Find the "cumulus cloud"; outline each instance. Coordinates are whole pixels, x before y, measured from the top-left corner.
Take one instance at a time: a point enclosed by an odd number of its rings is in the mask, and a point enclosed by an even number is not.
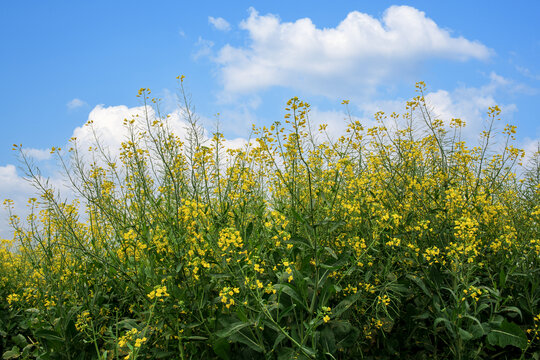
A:
[[[284,86],[331,97],[354,90],[371,89],[390,77],[412,69],[423,61],[432,58],[441,58],[459,61],[474,59],[486,60],[492,51],[479,42],[452,36],[449,31],[441,28],[423,12],[408,6],[392,6],[386,10],[381,20],[357,11],[350,12],[345,19],[334,28],[317,28],[308,17],[292,22],[282,22],[275,14],[261,15],[252,7],[248,18],[241,22],[240,28],[248,32],[249,44],[244,47],[223,46],[215,60],[220,69],[225,92],[247,93],[275,86]]]
[[[521,147],[525,152],[525,156],[522,162],[525,167],[525,169],[529,168],[535,164],[532,164],[532,160],[535,155],[539,157],[540,151],[540,139],[534,139],[527,137],[520,143]]]
[[[122,141],[126,140],[127,134],[126,130],[123,124],[124,119],[131,119],[137,115],[142,116],[144,113],[144,107],[139,107],[129,108],[123,105],[106,107],[102,105],[98,105],[89,113],[88,120],[92,122],[92,126],[83,125],[74,129],[72,137],[76,138],[78,146],[82,149],[87,149],[95,145],[96,139],[106,147],[112,151],[117,152]]]
[[[223,31],[229,31],[231,27],[230,26],[230,25],[224,18],[220,17],[215,18],[211,16],[209,16],[208,19],[209,23],[218,30]]]
[[[146,130],[146,116],[152,122],[156,117],[154,110],[150,107],[145,108],[144,106],[130,108],[123,105],[106,107],[102,105],[98,105],[89,113],[88,120],[92,122],[91,126],[84,125],[73,130],[72,137],[76,137],[78,146],[81,150],[85,150],[90,147],[94,147],[97,139],[102,147],[109,150],[111,156],[117,156],[120,151],[121,143],[128,139],[129,133],[127,127],[124,126],[124,119],[136,119],[139,129]],[[187,139],[189,124],[186,120],[186,114],[182,109],[178,109],[168,114],[167,123],[171,131],[185,141]],[[224,146],[234,148],[241,146],[247,143],[246,139],[238,138],[236,139],[226,139]],[[209,132],[205,129],[203,141],[209,140],[211,136]],[[202,123],[208,123],[208,119],[201,119]]]
[[[494,73],[490,73],[490,82],[482,86],[478,87],[460,87],[450,91],[440,89],[436,91],[428,93],[426,96],[427,103],[432,107],[434,115],[439,118],[447,121],[453,118],[459,118],[463,120],[467,123],[466,133],[464,135],[470,139],[476,138],[478,134],[483,128],[487,116],[486,114],[490,106],[499,105],[502,111],[501,118],[504,124],[498,124],[504,127],[505,123],[512,122],[513,115],[517,109],[516,105],[512,103],[501,103],[496,100],[496,94],[503,92],[512,92],[515,86],[513,82]]]
[[[428,107],[432,116],[447,123],[454,118],[461,118],[467,125],[463,133],[463,138],[469,142],[475,142],[486,124],[488,107],[498,105],[502,109],[501,120],[497,125],[500,131],[508,123],[513,123],[513,117],[518,107],[513,103],[503,103],[499,102],[500,95],[515,91],[521,85],[492,72],[484,85],[476,87],[461,86],[451,90],[444,89],[428,90],[425,96]],[[374,114],[380,111],[390,114],[394,112],[398,114],[404,113],[407,99],[379,99],[360,102],[351,102],[350,106],[353,116],[352,120],[359,120],[367,128],[375,126]],[[334,136],[342,134],[346,127],[348,120],[345,111],[335,110],[321,110],[314,106],[310,114],[313,124],[317,126],[323,123],[328,124],[329,131]],[[392,128],[393,124],[389,121],[386,125]]]
[[[42,160],[47,160],[51,158],[51,149],[43,149],[27,148],[29,149],[24,149],[26,155],[30,157],[35,160],[41,161]]]
[[[76,138],[76,144],[83,158],[90,159],[86,154],[88,149],[96,146],[96,139],[111,158],[117,158],[120,152],[121,143],[128,139],[129,131],[124,125],[124,119],[136,119],[137,128],[144,130],[147,115],[151,122],[157,116],[152,108],[119,106],[108,106],[98,105],[90,112],[88,119],[92,124],[77,127],[73,130],[72,137]],[[17,172],[17,168],[11,164],[0,166],[0,204],[6,198],[12,199],[15,204],[15,212],[23,219],[28,214],[27,201],[29,197],[36,197],[37,190],[22,176]],[[49,175],[49,183],[54,189],[59,191],[63,199],[73,199],[76,195],[69,186],[62,170],[48,162],[38,164],[45,166]],[[179,136],[183,141],[187,141],[188,123],[185,119],[185,114],[180,108],[168,114],[168,125],[172,132]],[[13,234],[8,221],[8,215],[4,208],[0,208],[0,238],[10,238]],[[25,154],[35,160],[47,160],[51,158],[49,149],[30,149],[23,149]],[[224,148],[238,148],[248,144],[245,138],[225,139]],[[210,132],[204,130],[203,141],[209,141],[211,137]],[[72,145],[67,143],[63,148],[67,149]]]
[[[87,105],[87,103],[81,99],[75,98],[66,104],[67,108],[71,110]]]

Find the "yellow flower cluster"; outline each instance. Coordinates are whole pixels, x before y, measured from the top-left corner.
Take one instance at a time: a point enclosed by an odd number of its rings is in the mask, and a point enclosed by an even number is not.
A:
[[[239,231],[231,228],[226,228],[220,231],[218,242],[218,245],[221,250],[226,253],[237,249],[241,249],[243,246],[243,242]]]
[[[377,297],[379,305],[380,304],[381,304],[386,307],[387,306],[390,304],[390,297],[386,294],[385,294],[381,296],[380,295]]]
[[[92,318],[88,310],[84,310],[82,313],[77,316],[77,320],[75,324],[77,331],[82,332],[87,329],[90,325],[92,320]]]
[[[321,308],[323,316],[323,320],[325,324],[326,323],[330,321],[331,309],[332,308],[324,306],[322,307]]]
[[[473,286],[468,287],[470,288],[464,289],[463,288],[463,292],[464,296],[460,299],[463,301],[465,301],[467,297],[471,297],[477,303],[480,297],[483,293],[482,290]]]
[[[169,295],[167,291],[167,287],[164,285],[160,286],[158,286],[153,289],[147,296],[150,300],[152,300],[156,298],[160,300],[159,301],[163,302],[164,301],[163,297],[168,297]]]
[[[424,253],[424,257],[429,264],[430,265],[434,264],[439,262],[438,256],[440,255],[440,249],[436,246],[435,246],[425,249]]]
[[[219,294],[220,300],[225,306],[228,309],[235,304],[234,298],[233,297],[234,295],[239,293],[241,289],[234,287],[223,287]]]
[[[7,299],[6,299],[9,305],[13,305],[11,304],[17,302],[20,300],[20,296],[17,294],[14,293],[9,295],[8,294]]]
[[[147,337],[143,336],[142,338],[141,335],[145,333],[139,332],[136,328],[132,328],[132,329],[128,331],[122,336],[118,338],[117,343],[118,347],[122,349],[126,347],[131,343],[134,348],[137,349],[141,348],[144,343],[148,341]],[[124,357],[126,360],[131,358],[131,352]]]

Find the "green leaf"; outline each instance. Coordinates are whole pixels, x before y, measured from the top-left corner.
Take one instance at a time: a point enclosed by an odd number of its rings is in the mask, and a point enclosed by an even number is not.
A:
[[[282,348],[278,353],[278,360],[288,360],[293,359],[295,355],[295,351],[291,348]]]
[[[199,336],[190,336],[185,338],[188,340],[199,341],[205,341],[209,339],[207,337]]]
[[[248,318],[242,309],[243,308],[237,307],[236,309],[236,313],[240,321],[241,320],[243,322],[248,322]]]
[[[522,319],[522,313],[520,309],[514,306],[505,306],[498,312],[505,312],[513,314],[515,314],[519,315],[520,319]]]
[[[304,302],[302,298],[290,285],[286,284],[275,284],[274,287],[277,291],[282,292],[288,295],[294,300],[297,305],[301,305],[304,309],[308,310],[308,308]]]
[[[446,328],[452,336],[454,336],[456,335],[454,330],[453,327],[453,323],[448,320],[448,319],[440,317],[439,317],[435,319],[434,324],[434,328],[436,329],[438,324],[441,322],[443,322]]]
[[[247,335],[242,332],[238,331],[230,336],[229,339],[233,342],[238,342],[242,343],[246,345],[253,350],[257,352],[262,353],[264,352],[264,350],[257,342]]]
[[[253,222],[250,222],[247,227],[246,230],[246,234],[245,238],[247,241],[250,237],[253,231],[254,226]]]
[[[501,325],[499,329],[492,329],[487,338],[488,343],[494,346],[505,347],[511,345],[519,348],[522,350],[526,349],[528,343],[526,334],[524,332],[517,324],[509,322],[504,320]]]
[[[499,273],[499,285],[500,289],[504,289],[506,283],[507,277],[506,272],[505,274],[504,268],[501,268],[500,272]]]
[[[161,352],[154,353],[152,356],[153,358],[158,359],[169,359],[173,358],[178,355],[177,351],[159,351]]]
[[[281,333],[279,333],[274,342],[273,348],[271,349],[275,350],[282,341],[287,338],[286,337],[285,334]]]
[[[117,323],[117,327],[123,329],[130,330],[137,327],[137,321],[134,319],[123,319]]]
[[[321,332],[321,337],[320,339],[323,346],[326,351],[330,353],[334,353],[336,350],[336,340],[334,332],[333,332],[329,326],[326,326]]]
[[[333,310],[334,317],[338,317],[344,312],[349,309],[352,305],[362,297],[362,292],[358,292],[350,296],[348,296],[339,303],[337,304]]]
[[[12,341],[18,346],[22,348],[23,348],[28,344],[25,337],[21,334],[19,334],[17,335],[12,337]]]
[[[217,336],[221,338],[227,338],[243,329],[243,328],[248,327],[252,325],[252,323],[248,322],[234,322],[236,323],[232,323],[226,328],[217,332],[216,335]]]
[[[500,315],[495,315],[491,320],[490,318],[489,324],[497,328],[499,328],[502,324],[504,320],[504,318]]]
[[[469,329],[473,337],[473,339],[477,339],[485,335],[485,333],[484,329],[481,325],[475,324],[473,324]]]
[[[417,320],[423,320],[429,318],[430,315],[429,312],[425,312],[419,315],[412,316],[411,318]]]
[[[469,332],[461,328],[459,328],[458,333],[461,339],[465,340],[463,341],[468,341],[472,339],[473,339],[474,335]]]
[[[17,346],[13,346],[13,348],[12,349],[5,352],[4,351],[3,358],[4,360],[11,359],[15,359],[19,357],[20,355],[19,349]]]
[[[35,334],[36,337],[39,338],[55,342],[62,342],[65,340],[58,333],[52,330],[41,329],[36,331]]]
[[[223,360],[229,360],[230,346],[229,342],[224,338],[218,338],[212,343],[212,347],[214,351],[219,358]]]
[[[329,247],[324,247],[324,248],[327,252],[331,256],[335,259],[336,259],[337,261],[338,257],[334,251]]]
[[[406,277],[414,282],[427,296],[431,297],[432,294],[431,293],[427,288],[422,279],[416,276],[408,274]]]
[[[347,321],[337,320],[332,320],[332,329],[337,340],[336,347],[339,348],[346,348],[352,346],[358,342],[358,338],[360,333],[359,329],[353,326]]]

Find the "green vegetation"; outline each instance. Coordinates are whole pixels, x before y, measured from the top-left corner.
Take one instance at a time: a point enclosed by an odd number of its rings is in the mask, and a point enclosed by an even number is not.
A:
[[[465,123],[455,118],[447,124],[431,118],[424,101],[424,83],[417,84],[417,96],[407,103],[404,115],[376,113],[377,126],[367,129],[351,118],[345,135],[332,141],[323,125],[314,130],[309,120],[309,104],[294,98],[288,102],[284,122],[254,130],[255,140],[241,149],[228,149],[220,132],[206,142],[189,108],[184,109],[191,128],[186,144],[169,131],[166,118],[135,118],[124,121],[130,135],[122,145],[118,159],[111,158],[99,143],[83,155],[74,138],[69,152],[54,150],[81,202],[65,202],[28,167],[29,175],[42,192],[29,202],[33,210],[26,222],[11,216],[15,239],[2,241],[0,252],[0,349],[4,359],[137,359],[152,358],[209,359],[487,359],[540,358],[540,153],[526,166],[519,166],[524,152],[511,146],[516,127],[508,125],[498,136],[502,151],[492,150],[499,107],[489,108],[486,130],[480,136],[479,146],[469,148],[460,135]],[[158,107],[159,101],[149,98],[147,88],[138,93],[145,105]],[[23,161],[29,163],[22,148],[16,147]]]

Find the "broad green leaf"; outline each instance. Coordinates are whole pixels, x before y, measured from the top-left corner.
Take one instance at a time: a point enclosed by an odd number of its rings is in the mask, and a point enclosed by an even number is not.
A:
[[[12,337],[12,341],[18,346],[22,348],[23,348],[28,344],[25,337],[21,334],[19,334],[17,335]]]
[[[3,358],[4,360],[11,359],[15,359],[19,357],[20,355],[19,349],[17,346],[13,346],[13,348],[12,349],[5,352],[4,351]]]
[[[522,313],[520,309],[514,306],[505,306],[499,311],[500,313],[505,312],[519,315],[520,319],[522,319]]]
[[[334,317],[338,317],[344,312],[347,310],[357,301],[363,296],[362,292],[358,292],[350,296],[348,296],[335,306],[332,312],[334,315]]]
[[[517,324],[509,322],[504,320],[501,325],[499,329],[492,329],[487,338],[488,343],[495,346],[504,347],[511,345],[519,348],[523,350],[526,348],[528,343],[526,334],[524,332]]]
[[[473,339],[477,339],[485,335],[485,332],[483,326],[477,324],[473,324],[469,329],[469,330],[473,337]]]
[[[461,328],[459,328],[458,333],[461,339],[465,340],[463,341],[468,341],[472,339],[473,339],[474,335],[469,332]]]
[[[35,331],[35,337],[45,339],[50,341],[54,341],[63,342],[64,340],[57,332],[50,330],[43,329]]]
[[[333,354],[336,350],[336,338],[334,334],[334,333],[329,326],[326,326],[320,333],[320,339],[325,350]]]
[[[212,343],[212,347],[214,351],[219,358],[223,360],[229,360],[230,358],[229,354],[230,350],[230,345],[227,339],[223,338],[218,338]]]

